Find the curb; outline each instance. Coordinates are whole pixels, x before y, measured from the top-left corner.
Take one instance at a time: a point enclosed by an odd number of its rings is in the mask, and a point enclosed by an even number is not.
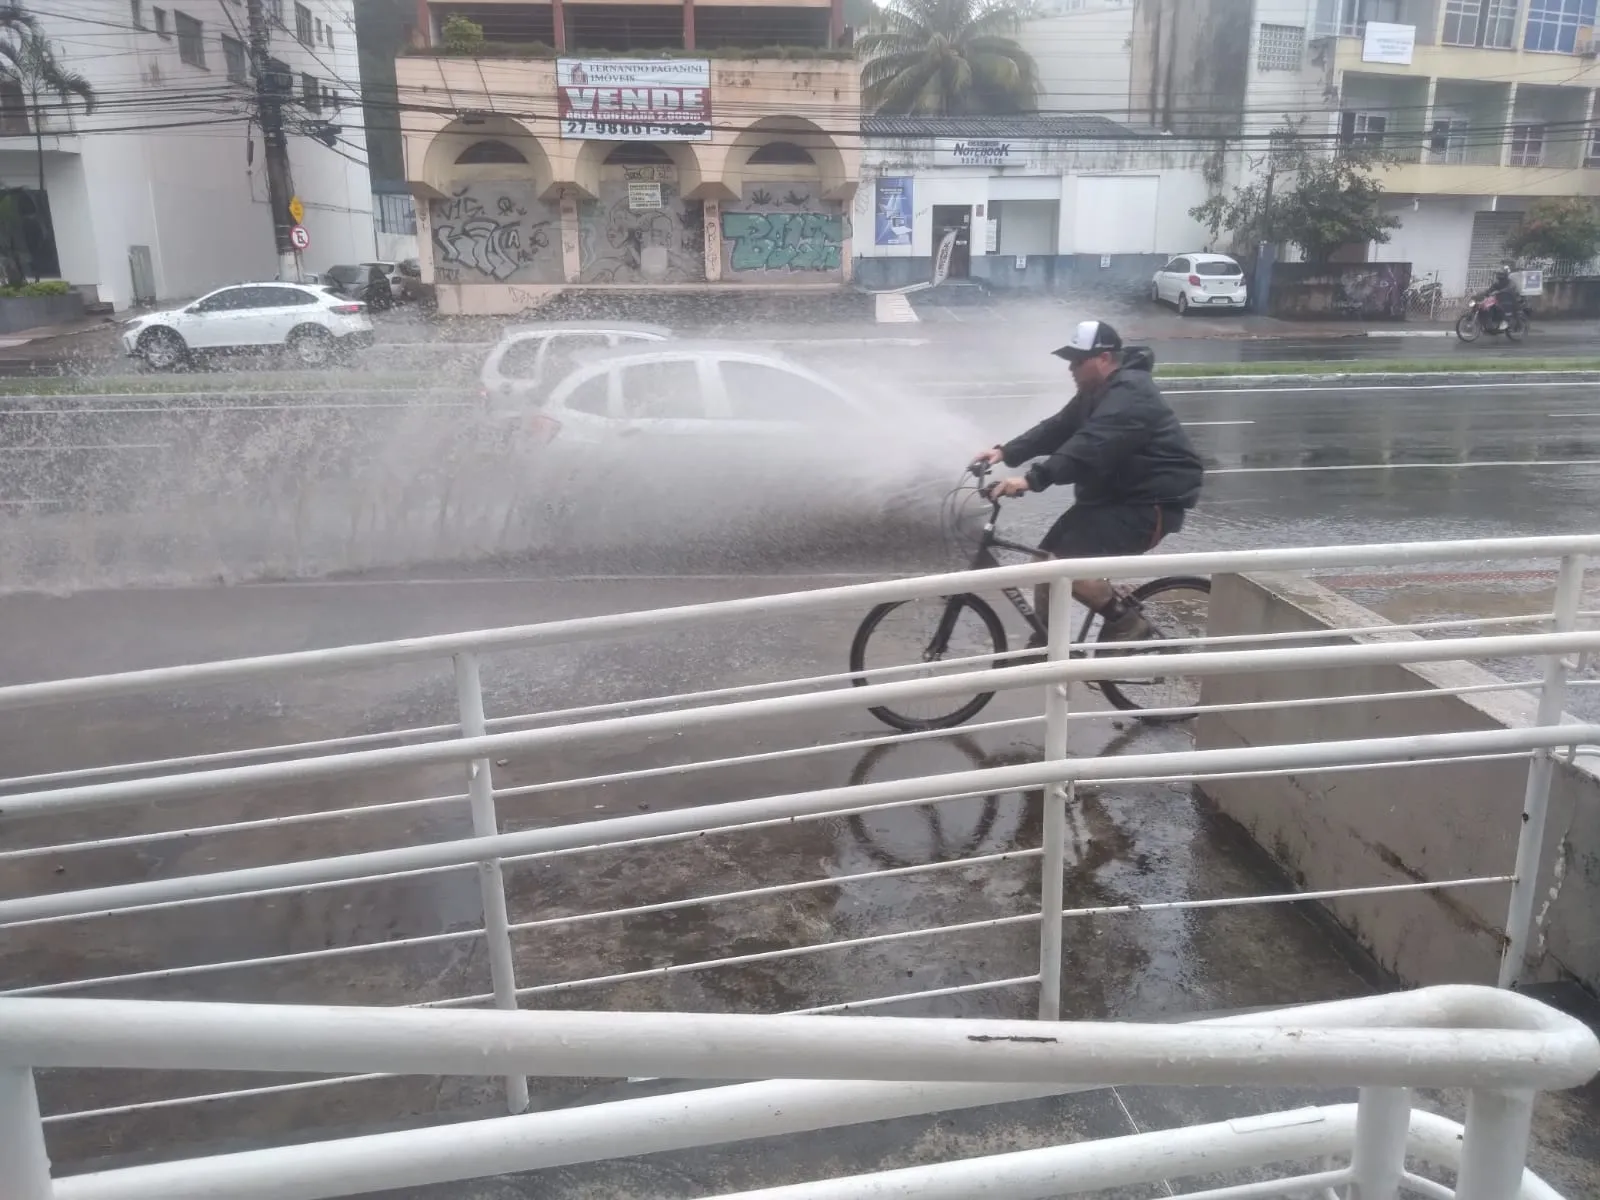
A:
[[[1600,382],[1600,370],[1511,372],[1447,371],[1395,373],[1383,372],[1336,372],[1309,374],[1186,376],[1156,374],[1155,381],[1163,390],[1180,389],[1189,391],[1228,390],[1248,391],[1291,385],[1320,386],[1336,385],[1348,390],[1435,387],[1439,388],[1509,386],[1545,383],[1571,383]]]

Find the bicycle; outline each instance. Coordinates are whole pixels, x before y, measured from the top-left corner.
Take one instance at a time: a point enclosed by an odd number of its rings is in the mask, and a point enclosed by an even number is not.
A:
[[[906,665],[906,656],[896,648],[909,647],[926,664],[961,665],[975,659],[987,659],[992,669],[1045,659],[1044,650],[1030,647],[1018,652],[1008,651],[1006,628],[995,608],[974,593],[884,603],[873,608],[858,627],[849,652],[851,673]],[[1205,636],[1211,584],[1207,578],[1169,575],[1142,584],[1127,594],[1154,628],[1156,637],[1142,642],[1106,642],[1107,652],[1126,657],[1136,654],[1180,654],[1200,648],[1192,640]],[[1115,708],[1139,713],[1141,721],[1163,723],[1187,720],[1192,713],[1143,715],[1142,710],[1193,706],[1198,700],[1198,680],[1179,676],[1146,679],[1102,680],[1093,683]],[[1019,553],[1040,561],[1052,557],[1045,551],[1000,537],[997,531],[1001,502],[983,485],[990,465],[979,461],[966,469],[979,483],[970,490],[959,485],[950,495],[969,490],[983,497],[991,507],[968,569],[977,570],[1001,566],[995,550]],[[945,711],[952,698],[936,697],[927,702],[942,710],[922,717],[885,705],[869,708],[874,717],[893,728],[910,732],[956,727],[973,718],[994,698],[994,691],[980,693]],[[1017,587],[1000,589],[1039,641],[1046,638],[1045,622]],[[1093,657],[1095,643],[1088,636],[1100,614],[1089,612],[1078,632],[1068,658]],[[938,606],[936,619],[915,618],[904,632],[888,630],[888,619],[930,602]],[[869,649],[886,648],[891,662],[869,665]],[[860,687],[882,680],[854,676],[851,684]],[[1180,643],[1165,648],[1161,641]],[[953,648],[958,656],[946,659]]]

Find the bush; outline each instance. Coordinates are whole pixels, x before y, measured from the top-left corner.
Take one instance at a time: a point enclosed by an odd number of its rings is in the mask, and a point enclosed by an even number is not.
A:
[[[1600,214],[1590,200],[1573,197],[1544,199],[1530,206],[1517,229],[1507,240],[1506,248],[1509,253],[1522,258],[1553,260],[1559,262],[1585,263],[1600,253]]]
[[[444,24],[441,31],[444,46],[451,54],[471,54],[484,44],[484,32],[481,26],[459,14],[450,16]]]
[[[67,282],[58,280],[47,280],[16,286],[0,287],[0,298],[59,296],[70,294],[73,289]]]

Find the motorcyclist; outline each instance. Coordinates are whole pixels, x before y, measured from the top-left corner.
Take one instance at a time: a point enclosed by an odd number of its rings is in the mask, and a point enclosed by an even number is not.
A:
[[[1492,295],[1496,300],[1492,326],[1488,332],[1497,332],[1511,316],[1521,310],[1523,299],[1522,294],[1507,265],[1502,265],[1496,270],[1489,288],[1473,298],[1475,304]]]
[[[1199,501],[1203,479],[1202,461],[1152,378],[1154,355],[1145,347],[1124,348],[1119,333],[1104,321],[1081,321],[1068,344],[1052,352],[1068,362],[1078,391],[1063,409],[1007,443],[982,451],[977,460],[1015,467],[1037,458],[1025,475],[999,481],[990,487],[991,495],[1014,496],[1060,484],[1074,485],[1075,501],[1046,534],[1039,547],[1057,559],[1144,554],[1183,525],[1186,513]],[[1102,578],[1073,580],[1073,597],[1104,618],[1103,639],[1137,641],[1153,635],[1153,629],[1135,603]],[[1047,585],[1035,590],[1040,621],[1048,616]]]

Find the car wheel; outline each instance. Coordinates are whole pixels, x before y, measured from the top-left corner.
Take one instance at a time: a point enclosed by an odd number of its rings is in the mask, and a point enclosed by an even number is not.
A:
[[[1162,300],[1159,284],[1154,282],[1151,284],[1151,300],[1155,303],[1159,304]]]
[[[140,338],[138,344],[139,351],[147,365],[156,370],[170,370],[182,365],[188,358],[188,348],[182,336],[169,328],[160,327],[146,331]]]
[[[1177,297],[1177,310],[1180,316],[1188,316],[1190,305],[1186,291],[1180,290]]]
[[[334,350],[333,340],[326,330],[316,327],[303,327],[292,332],[287,344],[290,353],[301,366],[315,368],[327,365],[333,356]]]

